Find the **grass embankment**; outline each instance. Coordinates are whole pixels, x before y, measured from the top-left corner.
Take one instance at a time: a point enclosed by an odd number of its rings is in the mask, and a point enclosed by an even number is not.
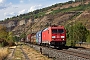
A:
[[[15,49],[14,55],[12,59],[13,60],[25,60],[24,56],[20,48],[20,46],[16,46],[18,47]]]
[[[29,59],[32,60],[54,60],[43,55],[38,51],[37,51],[30,47],[26,45],[24,45],[23,47],[23,51],[24,50],[26,54],[28,54]]]
[[[9,52],[8,48],[0,48],[0,60],[2,60],[6,58]]]

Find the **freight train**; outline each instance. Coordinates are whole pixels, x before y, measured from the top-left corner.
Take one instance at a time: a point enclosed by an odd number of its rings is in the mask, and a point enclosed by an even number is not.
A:
[[[45,45],[57,47],[65,46],[66,42],[66,31],[64,27],[65,26],[51,26],[43,30],[39,31],[35,34],[34,35],[30,34],[27,36],[27,41],[32,42],[30,43],[35,43],[39,45],[43,45],[44,44]]]

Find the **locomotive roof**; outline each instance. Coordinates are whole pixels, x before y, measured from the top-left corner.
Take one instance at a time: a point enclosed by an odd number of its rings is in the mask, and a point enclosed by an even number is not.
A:
[[[48,30],[48,28],[47,28],[42,31],[44,31]]]

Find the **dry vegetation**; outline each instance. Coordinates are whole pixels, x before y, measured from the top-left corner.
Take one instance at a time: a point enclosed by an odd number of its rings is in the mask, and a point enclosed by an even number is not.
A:
[[[6,56],[7,58],[8,52],[9,54],[8,48],[0,48],[0,60],[3,60]]]
[[[28,54],[30,60],[52,60],[52,59],[45,56],[41,54],[39,54],[41,53],[37,51],[32,48],[31,48],[27,46],[23,46],[24,51]]]
[[[81,44],[77,44],[75,45],[79,47],[90,48],[90,44],[83,44],[79,45]]]

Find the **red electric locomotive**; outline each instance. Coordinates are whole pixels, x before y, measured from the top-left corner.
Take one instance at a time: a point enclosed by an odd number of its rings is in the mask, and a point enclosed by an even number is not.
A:
[[[66,42],[66,32],[64,26],[51,26],[47,28],[42,31],[42,42],[40,43],[43,43],[48,44],[52,46],[57,47],[65,46]]]

